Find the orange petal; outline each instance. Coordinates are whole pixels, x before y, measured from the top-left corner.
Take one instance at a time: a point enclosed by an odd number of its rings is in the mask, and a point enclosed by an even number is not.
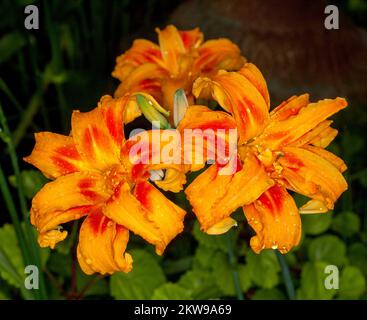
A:
[[[114,97],[121,97],[128,93],[132,93],[141,91],[149,94],[156,98],[157,100],[161,100],[161,84],[159,79],[163,77],[167,76],[167,72],[156,64],[149,63],[145,63],[137,67],[130,73],[129,77],[124,80],[118,87],[114,94]]]
[[[198,28],[196,28],[191,30],[179,31],[182,41],[187,52],[188,52],[199,47],[201,44],[203,40],[203,33],[199,31],[201,30]]]
[[[134,194],[131,194],[129,186],[125,182],[111,200],[105,206],[103,212],[114,221],[139,235],[147,241],[155,245],[157,254],[162,254],[170,241],[179,233],[183,230],[183,219],[185,211],[180,208],[170,201],[159,191],[147,182],[140,182],[135,187]]]
[[[337,98],[335,99],[328,99],[322,100],[316,103],[312,103],[299,111],[296,115],[281,121],[271,121],[259,139],[258,143],[267,145],[272,150],[276,150],[283,146],[285,146],[295,141],[314,128],[329,117],[336,113],[347,106],[346,100],[342,98]]]
[[[279,162],[282,166],[283,170],[280,175],[287,180],[293,190],[299,193],[307,196],[311,198],[323,201],[329,209],[333,209],[335,202],[339,197],[347,188],[347,184],[339,169],[323,157],[305,149],[293,147],[285,147],[283,150],[284,155],[279,158]]]
[[[268,176],[258,160],[254,156],[250,155],[246,158],[242,168],[233,175],[220,175],[218,165],[214,164],[196,178],[185,191],[186,194],[201,225],[202,231],[206,231],[230,216],[236,209],[255,200],[266,190],[273,185],[273,182]]]
[[[214,99],[226,110],[232,113],[235,118],[239,135],[240,143],[244,143],[260,134],[268,123],[269,118],[268,107],[264,98],[255,86],[244,76],[238,73],[222,71],[215,76],[211,80],[207,78],[200,78],[195,81],[193,88],[193,92],[196,97],[201,97],[203,93],[206,97],[209,91]]]
[[[150,41],[142,39],[134,40],[133,46],[127,51],[123,54],[117,57],[116,61],[116,65],[114,70],[111,75],[121,81],[123,81],[129,77],[131,72],[137,67],[143,64],[148,63],[156,63],[157,61],[161,61],[162,58],[160,50],[158,46]]]
[[[41,132],[35,134],[36,144],[30,156],[24,158],[24,160],[38,168],[47,177],[52,179],[73,172],[90,169],[87,163],[83,162],[76,148],[72,137],[57,134],[49,132]]]
[[[80,229],[78,249],[77,250],[77,256],[81,267],[84,272],[89,275],[94,273],[107,274],[112,274],[115,272],[129,272],[132,268],[132,258],[129,253],[124,253],[129,239],[129,234],[128,230],[117,224],[103,215],[100,208],[90,213],[83,223]]]
[[[154,182],[164,190],[176,192],[180,191],[186,181],[185,172],[185,168],[182,162],[181,143],[179,132],[176,130],[151,130],[149,131],[144,131],[129,138],[123,146],[121,154],[121,160],[130,173],[132,181],[145,180],[150,177],[149,170],[167,169],[164,180]]]
[[[218,160],[218,158],[223,158],[230,157],[229,152],[236,152],[237,144],[237,137],[236,124],[234,118],[227,113],[219,111],[214,111],[204,106],[189,106],[177,129],[182,134],[184,158],[186,164],[191,164],[190,170],[194,171],[201,168],[208,160]],[[199,154],[196,153],[196,148],[199,148]],[[232,143],[232,150],[228,147]]]
[[[206,41],[203,45],[199,47],[198,51],[199,57],[195,61],[194,69],[201,73],[210,73],[214,71],[222,69],[229,70],[237,70],[241,68],[246,60],[241,54],[240,49],[234,43],[227,39],[223,38],[224,39],[218,39]]]
[[[320,156],[332,164],[342,173],[347,170],[347,167],[345,163],[342,159],[330,152],[320,147],[319,147],[308,145],[304,146],[303,147],[303,148],[312,152]]]
[[[318,125],[314,128],[292,143],[288,145],[290,146],[301,147],[307,144],[312,144],[319,147],[326,148],[333,140],[337,136],[338,132],[337,130],[330,127],[333,121],[329,120],[325,120]]]
[[[254,85],[264,98],[265,101],[268,107],[269,110],[270,106],[270,98],[266,82],[261,72],[254,64],[250,63],[245,63],[245,64],[238,72],[242,75],[244,76]]]
[[[172,25],[168,25],[165,29],[161,30],[157,28],[156,30],[158,34],[160,48],[163,59],[164,62],[160,65],[163,67],[174,77],[178,76],[180,71],[180,63],[179,59],[181,55],[186,53],[185,46],[178,30]]]
[[[199,129],[203,130],[208,129],[236,129],[236,122],[232,116],[225,112],[218,111],[214,111],[207,107],[198,105],[194,105],[188,107],[184,117],[181,121],[177,129],[177,130],[181,131],[185,129]]]
[[[270,116],[272,121],[280,121],[285,120],[291,117],[292,116],[297,115],[301,109],[306,107],[309,103],[309,95],[307,94],[302,94],[304,95],[297,96],[293,96],[287,100],[283,102],[278,106],[271,111]]]
[[[124,108],[128,97],[115,99],[109,96],[103,96],[100,101],[97,107],[90,112],[82,113],[78,111],[74,111],[72,117],[72,133],[77,150],[85,162],[89,163],[90,166],[96,169],[105,170],[113,165],[118,164],[120,160],[120,151],[122,143],[124,139],[123,124],[123,120]]]
[[[164,179],[154,181],[155,185],[156,185],[161,189],[165,191],[169,191],[177,193],[183,189],[183,186],[186,182],[186,178],[185,171],[182,165],[181,167],[180,165],[179,169],[173,168],[168,168],[166,169]],[[159,169],[161,168],[156,168]]]
[[[277,249],[284,254],[299,243],[301,236],[301,219],[296,205],[293,199],[284,188],[276,185],[262,194],[256,201],[249,205],[243,207],[244,213],[250,226],[251,226],[257,234],[251,238],[250,244],[255,253],[259,253],[264,249],[272,248]]]
[[[108,196],[105,189],[105,183],[101,174],[89,172],[76,172],[57,178],[56,180],[46,184],[36,195],[32,200],[31,217],[31,222],[38,230],[41,234],[56,229],[59,225],[79,218],[86,214],[96,205],[104,201]]]

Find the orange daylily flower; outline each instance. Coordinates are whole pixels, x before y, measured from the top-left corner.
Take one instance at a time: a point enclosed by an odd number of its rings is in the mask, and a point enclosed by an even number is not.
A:
[[[55,180],[48,183],[37,193],[32,202],[31,215],[31,222],[39,232],[38,240],[41,247],[49,247],[54,248],[57,243],[65,239],[68,233],[60,228],[61,224],[87,216],[81,225],[77,252],[78,260],[83,271],[88,274],[96,273],[111,274],[117,271],[129,272],[132,267],[132,257],[125,251],[129,237],[130,230],[155,246],[157,254],[162,254],[169,242],[183,230],[183,219],[186,212],[167,199],[158,189],[148,182],[149,170],[164,168],[162,164],[150,165],[143,165],[138,162],[139,153],[135,162],[130,161],[129,151],[135,142],[125,139],[123,128],[126,105],[136,103],[134,96],[128,95],[117,99],[107,96],[102,97],[97,107],[91,111],[85,113],[74,111],[72,117],[72,130],[69,136],[46,132],[36,133],[36,144],[31,154],[24,160],[41,170],[46,177]],[[165,190],[178,190],[177,181],[171,182],[164,180],[159,182]],[[170,165],[169,171],[181,170],[178,165]],[[185,182],[181,179],[181,184]]]
[[[155,97],[167,110],[172,111],[174,94],[177,89],[181,88],[185,90],[188,98],[192,100],[191,91],[193,81],[200,75],[208,75],[220,69],[231,70],[238,70],[245,63],[245,58],[241,56],[239,48],[229,40],[224,38],[207,41],[203,43],[203,35],[198,28],[187,31],[179,31],[172,24],[161,30],[157,28],[159,46],[150,41],[142,39],[135,40],[131,48],[116,59],[116,65],[112,75],[121,81],[115,93],[115,97],[123,96],[127,92],[133,92],[140,91],[148,93]]]
[[[186,128],[237,128],[238,136],[237,156],[238,162],[236,172],[231,175],[218,175],[221,166],[216,163],[212,165],[192,182],[185,191],[204,232],[211,234],[221,234],[237,223],[230,216],[237,208],[242,207],[247,220],[256,233],[250,243],[253,250],[258,253],[265,248],[273,248],[285,253],[300,242],[301,230],[301,222],[299,213],[321,213],[333,208],[335,202],[347,188],[347,184],[342,174],[347,168],[343,160],[325,149],[337,134],[337,130],[330,127],[332,121],[326,119],[348,105],[344,98],[327,99],[311,104],[307,94],[292,97],[269,113],[270,101],[265,79],[255,65],[248,63],[237,72],[220,71],[210,78],[204,77],[197,79],[193,87],[194,96],[202,98],[214,98],[225,111],[213,111],[203,106],[193,106],[189,107],[178,128],[181,132]],[[299,210],[287,189],[308,197],[312,199]]]

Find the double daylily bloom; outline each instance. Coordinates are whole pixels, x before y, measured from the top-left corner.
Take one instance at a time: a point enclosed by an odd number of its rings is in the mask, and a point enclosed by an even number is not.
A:
[[[189,100],[193,102],[191,91],[193,82],[200,75],[209,75],[221,69],[230,70],[237,70],[245,63],[245,58],[241,56],[239,48],[229,40],[224,38],[207,41],[203,43],[203,35],[198,28],[187,31],[178,31],[172,24],[161,30],[157,29],[159,41],[159,46],[150,41],[142,39],[135,40],[132,47],[126,52],[117,58],[115,69],[112,74],[116,78],[122,81],[115,93],[115,97],[119,97],[128,92],[145,92],[151,95],[168,110],[172,112],[174,94],[178,88],[184,89]]]
[[[287,189],[308,196],[311,200],[300,209],[301,213],[321,213],[333,208],[335,201],[347,188],[347,184],[341,173],[347,169],[342,159],[324,149],[337,136],[337,130],[330,127],[332,122],[326,119],[348,105],[343,98],[321,100],[316,103],[309,103],[308,94],[292,97],[269,113],[270,101],[266,83],[260,71],[252,64],[248,63],[237,72],[221,71],[211,78],[200,78],[194,83],[193,92],[196,97],[205,98],[214,98],[226,112],[211,110],[203,106],[190,106],[179,126],[178,130],[201,128],[225,129],[236,128],[238,133],[237,153],[229,156],[236,157],[237,169],[233,175],[218,175],[221,165],[214,164],[196,178],[185,191],[186,194],[201,225],[202,230],[210,234],[221,234],[237,223],[230,216],[237,208],[242,207],[248,222],[257,234],[250,241],[252,249],[257,253],[266,248],[278,249],[281,253],[286,253],[299,242],[301,234],[301,222],[298,208]]]
[[[129,230],[140,236],[150,243],[155,245],[157,254],[162,254],[168,244],[183,228],[184,211],[165,197],[161,192],[148,182],[149,170],[163,169],[166,165],[143,165],[139,159],[139,153],[133,162],[129,157],[129,151],[135,143],[124,138],[124,115],[127,107],[136,103],[135,96],[126,95],[122,98],[114,99],[109,96],[102,97],[98,105],[94,110],[84,113],[77,111],[73,113],[71,134],[67,136],[46,132],[36,133],[36,144],[31,155],[25,159],[43,172],[46,177],[55,180],[46,184],[33,199],[31,211],[31,223],[38,229],[40,246],[54,248],[56,244],[66,238],[68,232],[60,229],[61,224],[87,216],[81,225],[77,252],[78,260],[83,271],[88,274],[96,272],[103,274],[119,271],[128,272],[132,266],[132,258],[128,253],[124,253],[129,237]],[[177,189],[177,182],[170,184],[163,180],[156,183],[166,190]],[[181,170],[179,165],[168,165],[170,171]]]
[[[182,231],[185,211],[166,198],[148,179],[153,180],[158,187],[166,191],[179,192],[186,182],[185,173],[203,168],[207,160],[215,161],[184,190],[205,233],[221,235],[237,223],[229,216],[241,206],[249,223],[256,233],[251,239],[250,245],[256,253],[266,248],[273,248],[285,253],[298,244],[301,236],[300,213],[321,213],[333,209],[334,203],[348,187],[342,174],[346,169],[344,161],[325,149],[338,133],[331,126],[330,116],[347,106],[346,100],[340,98],[323,100],[310,104],[308,94],[292,97],[271,111],[269,94],[265,80],[256,66],[245,61],[236,45],[226,39],[210,40],[203,43],[203,34],[197,29],[179,32],[173,25],[158,31],[159,46],[147,40],[136,40],[131,49],[119,57],[113,75],[121,81],[114,98],[107,96],[102,97],[97,107],[88,113],[74,112],[72,118],[72,129],[69,136],[46,132],[36,133],[36,143],[32,154],[24,159],[40,169],[46,177],[55,180],[46,184],[32,200],[31,222],[38,229],[40,246],[53,248],[68,235],[60,225],[87,216],[81,225],[77,254],[82,270],[89,275],[95,272],[103,274],[119,271],[128,272],[132,269],[132,257],[126,251],[130,230],[155,246],[157,254],[162,254],[171,240]],[[163,136],[164,130],[148,130],[147,148],[143,148],[137,136],[126,139],[124,135],[124,125],[142,114],[149,120],[158,120],[162,128],[170,127],[166,118],[170,116],[171,124],[177,125],[178,135],[188,129],[211,129],[215,134],[215,142],[224,148],[224,165],[209,140],[204,143],[204,162],[186,164],[185,149],[197,149],[196,140],[175,146],[182,151],[181,163],[170,163],[162,149],[172,142],[154,138]],[[225,111],[214,111],[203,105],[194,105],[195,98],[216,100]],[[312,199],[299,209],[287,189],[306,196]],[[236,132],[234,153],[230,146],[230,129]],[[235,169],[222,175],[222,170],[234,165]],[[165,170],[163,179],[153,179],[154,175],[159,175]],[[156,152],[160,155],[158,163],[153,161]],[[215,155],[208,156],[209,148]]]

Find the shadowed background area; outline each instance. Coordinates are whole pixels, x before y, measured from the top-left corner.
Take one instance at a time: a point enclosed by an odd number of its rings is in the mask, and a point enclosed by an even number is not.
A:
[[[313,99],[317,99],[342,95],[358,101],[366,101],[367,93],[365,81],[367,73],[367,32],[355,23],[341,10],[339,24],[340,30],[327,30],[324,26],[324,21],[327,15],[323,13],[328,1],[286,0],[281,2],[274,0],[263,1],[247,0],[222,1],[217,0],[193,0],[181,4],[172,15],[170,21],[182,28],[191,28],[199,26],[207,38],[221,37],[228,37],[238,44],[245,56],[260,67],[268,81],[274,102],[279,102],[286,97],[303,92],[310,92]]]

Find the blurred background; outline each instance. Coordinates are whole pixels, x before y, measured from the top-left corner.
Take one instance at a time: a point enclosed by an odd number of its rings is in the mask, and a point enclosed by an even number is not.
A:
[[[1,151],[0,274],[0,299],[152,299],[291,299],[366,299],[367,253],[367,168],[366,164],[367,82],[367,0],[312,1],[302,0],[193,0],[189,1],[149,0],[142,1],[122,0],[72,0],[64,1],[0,0],[0,101],[2,109],[0,139]],[[71,235],[54,251],[36,248],[40,257],[44,287],[41,293],[33,294],[23,289],[24,264],[11,217],[12,213],[25,216],[32,197],[47,180],[39,173],[21,160],[34,146],[33,132],[46,131],[68,134],[70,129],[70,117],[73,109],[88,110],[94,107],[102,95],[113,93],[118,83],[111,75],[116,57],[129,48],[135,38],[145,38],[157,42],[155,27],[165,27],[169,22],[184,30],[199,26],[206,39],[228,37],[240,47],[244,56],[260,68],[268,83],[273,107],[292,95],[309,92],[311,100],[341,96],[347,98],[350,106],[335,117],[335,126],[340,133],[330,149],[345,160],[349,168],[346,175],[350,187],[338,202],[335,210],[326,214],[303,216],[303,237],[301,245],[285,256],[286,266],[281,265],[273,251],[265,251],[259,255],[252,253],[248,245],[252,232],[245,222],[241,212],[235,212],[236,219],[244,222],[227,236],[208,236],[201,233],[192,213],[187,214],[185,232],[172,242],[163,258],[158,257],[135,236],[128,246],[134,257],[134,271],[128,275],[118,274],[111,277],[85,276],[78,268],[75,257],[78,223],[68,226]],[[337,265],[340,271],[340,290],[326,290],[323,285],[325,267],[329,264]],[[34,3],[40,10],[39,30],[25,30],[24,25],[24,7]],[[339,30],[326,30],[324,7],[329,4],[337,5],[340,15]],[[189,211],[189,205],[180,193],[167,195]],[[22,179],[23,189],[17,186],[16,174]],[[239,278],[240,288],[236,287],[232,277]]]

